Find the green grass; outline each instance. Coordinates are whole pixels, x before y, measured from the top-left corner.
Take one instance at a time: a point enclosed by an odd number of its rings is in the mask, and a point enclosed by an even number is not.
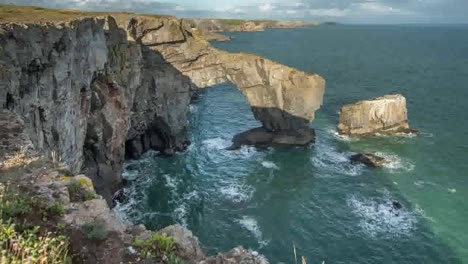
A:
[[[3,219],[8,219],[24,215],[31,211],[32,207],[32,201],[30,197],[21,192],[14,192],[10,190],[3,186],[2,185],[0,192],[0,221]]]
[[[129,12],[89,12],[76,9],[51,9],[34,6],[20,6],[0,4],[0,23],[4,23],[8,22],[15,23],[35,23],[58,22],[67,22],[82,17],[105,17],[110,15],[115,17],[128,19],[135,16],[141,15]],[[142,14],[142,16],[153,18],[172,17],[172,16],[149,14]]]
[[[234,19],[221,19],[220,21],[225,24],[230,25],[240,25],[246,23],[244,22],[248,22],[246,20]]]

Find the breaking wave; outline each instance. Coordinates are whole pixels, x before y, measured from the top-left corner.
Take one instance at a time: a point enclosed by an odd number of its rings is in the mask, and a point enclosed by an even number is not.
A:
[[[255,237],[261,248],[269,244],[269,241],[263,239],[263,235],[261,230],[256,219],[252,217],[248,216],[243,216],[242,219],[237,220],[237,221],[242,227],[250,232]]]
[[[400,209],[395,209],[393,203],[394,199],[387,193],[384,197],[368,199],[354,195],[349,197],[347,201],[348,206],[351,207],[352,212],[360,218],[359,225],[363,232],[369,236],[374,238],[382,236],[390,237],[395,236],[403,236],[410,235],[412,231],[416,228],[417,218],[415,213],[404,207]]]

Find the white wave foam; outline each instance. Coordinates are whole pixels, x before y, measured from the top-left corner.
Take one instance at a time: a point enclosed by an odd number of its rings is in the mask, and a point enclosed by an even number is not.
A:
[[[329,134],[333,135],[334,138],[340,140],[340,141],[349,142],[357,141],[360,139],[357,137],[353,137],[346,135],[342,135],[338,133],[335,129],[329,129],[327,130]]]
[[[364,167],[363,165],[359,164],[351,164],[349,159],[350,153],[340,153],[336,151],[332,148],[328,148],[327,150],[318,149],[316,155],[312,159],[312,161],[315,166],[325,170],[329,172],[335,173],[337,172],[341,174],[352,176],[356,176],[360,175]]]
[[[415,181],[414,184],[415,185],[419,187],[423,187],[425,185],[432,186],[436,186],[436,184],[432,182],[423,181],[421,180],[417,180],[419,181]]]
[[[241,155],[247,158],[251,157],[256,154],[258,153],[255,147],[251,146],[243,146],[238,150],[233,152],[239,155]]]
[[[415,211],[424,218],[432,222],[434,222],[436,221],[432,218],[426,215],[425,211],[417,204],[415,204]]]
[[[458,191],[454,188],[448,188],[447,190],[451,193],[455,193]]]
[[[185,193],[183,196],[178,202],[177,200],[178,206],[174,209],[173,213],[173,217],[176,219],[174,220],[183,226],[186,227],[189,225],[187,224],[188,218],[188,212],[191,207],[192,203],[199,200],[200,198],[197,191],[191,191],[193,192]]]
[[[211,149],[223,150],[230,146],[231,146],[231,141],[229,140],[218,137],[216,138],[208,139],[203,141],[202,144],[208,148]]]
[[[164,178],[166,183],[165,186],[171,189],[175,189],[176,191],[178,184],[178,182],[176,178],[172,178],[169,174],[164,174],[163,177]]]
[[[386,194],[383,198],[372,200],[352,196],[347,200],[347,204],[351,207],[354,214],[361,218],[359,225],[367,235],[371,237],[384,236],[394,236],[409,235],[415,228],[417,221],[415,214],[405,208],[398,209],[394,209],[391,198]]]
[[[262,161],[261,164],[264,167],[270,169],[278,170],[279,168],[274,162],[268,161]]]
[[[409,172],[414,170],[415,166],[413,163],[408,160],[400,158],[398,155],[389,153],[380,152],[376,152],[375,154],[385,159],[386,161],[383,166],[391,171],[396,171],[401,170]]]
[[[255,218],[248,216],[243,216],[243,218],[238,220],[237,222],[244,228],[253,234],[260,246],[261,247],[268,245],[269,241],[263,239],[263,235],[261,231],[257,221]]]
[[[220,193],[224,195],[227,199],[235,203],[240,203],[249,201],[252,197],[255,190],[252,186],[235,184],[234,184],[220,188]]]
[[[195,105],[190,105],[189,108],[190,113],[196,113],[198,111],[198,107]]]

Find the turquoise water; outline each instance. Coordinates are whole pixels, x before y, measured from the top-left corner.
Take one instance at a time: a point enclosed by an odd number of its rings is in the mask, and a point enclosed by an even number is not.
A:
[[[234,41],[214,44],[219,48],[230,51],[255,53],[302,70],[321,74],[327,81],[323,108],[316,113],[316,119],[312,124],[317,133],[317,143],[310,148],[278,147],[261,150],[245,147],[238,151],[225,151],[233,135],[260,125],[253,117],[243,95],[228,83],[202,90],[200,99],[191,106],[191,145],[188,151],[166,159],[150,152],[139,161],[128,161],[125,175],[131,182],[127,190],[131,198],[116,208],[132,221],[156,229],[169,224],[180,223],[190,228],[199,238],[208,253],[227,250],[240,244],[266,255],[272,263],[294,263],[293,244],[297,246],[297,255],[308,257],[308,263],[445,263],[468,263],[468,131],[468,27],[429,26],[320,26],[290,30],[273,30],[255,33],[233,33]],[[385,136],[361,138],[338,137],[335,131],[340,106],[350,102],[397,92],[407,97],[410,125],[422,131],[418,137],[395,137]],[[354,152],[378,152],[391,161],[382,169],[371,169],[349,164],[348,157]],[[398,215],[390,212],[391,202],[397,200],[404,205]]]

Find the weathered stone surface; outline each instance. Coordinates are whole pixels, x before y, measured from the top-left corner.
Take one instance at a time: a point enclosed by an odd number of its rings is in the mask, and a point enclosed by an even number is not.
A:
[[[380,133],[384,134],[404,132],[415,132],[409,129],[406,104],[406,99],[401,95],[395,94],[397,95],[387,95],[370,100],[360,101],[356,103],[343,106],[341,110],[338,128],[339,134],[358,135],[373,134]]]
[[[187,19],[187,21],[193,28],[197,28],[206,32],[254,32],[263,31],[268,28],[272,28],[287,29],[308,26],[318,25],[318,22],[308,21],[276,21],[270,20],[266,21],[254,20],[243,20],[221,19],[214,19],[199,18],[195,19]]]
[[[232,54],[214,49],[209,43],[190,28],[186,21],[170,17],[155,17],[120,14],[114,17],[100,18],[83,18],[64,23],[36,24],[0,24],[0,106],[20,115],[35,148],[66,163],[73,174],[84,173],[93,180],[96,190],[110,202],[112,194],[120,187],[122,163],[125,158],[137,158],[148,149],[156,149],[168,154],[185,149],[189,143],[186,138],[189,103],[195,89],[223,82],[232,82],[243,92],[252,108],[254,115],[268,131],[277,133],[305,129],[321,105],[324,91],[324,79],[317,75],[305,73],[254,55],[244,54]]]
[[[383,166],[386,162],[387,161],[383,158],[371,153],[367,153],[363,154],[359,153],[354,155],[350,157],[350,161],[354,164],[362,163],[370,167],[379,167]]]
[[[162,229],[158,231],[158,233],[165,234],[169,236],[173,237],[178,246],[178,255],[185,260],[191,262],[189,263],[194,263],[205,258],[205,256],[201,248],[197,237],[193,236],[191,231],[179,225],[173,225]]]
[[[206,259],[199,262],[199,264],[269,264],[268,260],[262,255],[255,251],[247,250],[242,247],[237,247],[226,253],[221,253],[214,257],[210,257]]]

